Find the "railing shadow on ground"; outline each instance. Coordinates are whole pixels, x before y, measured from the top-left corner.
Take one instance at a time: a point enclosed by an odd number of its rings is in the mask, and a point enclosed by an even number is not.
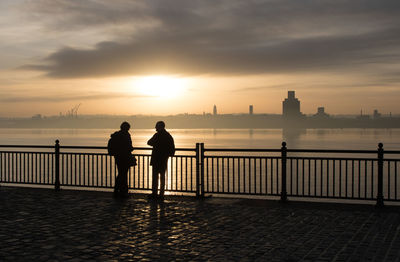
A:
[[[288,149],[283,141],[281,149],[251,149],[205,148],[204,143],[197,143],[194,148],[177,148],[177,154],[170,158],[166,177],[166,191],[192,195],[203,197],[207,195],[228,195],[252,197],[265,196],[275,196],[285,201],[289,198],[325,199],[346,199],[368,201],[376,201],[376,206],[382,207],[385,201],[399,201],[400,180],[397,178],[400,159],[384,157],[400,155],[400,151],[385,151],[380,142],[377,150],[330,150],[308,149]],[[0,184],[10,184],[52,186],[57,190],[63,187],[93,189],[110,189],[114,187],[114,178],[118,174],[113,157],[106,153],[106,147],[92,146],[62,146],[57,139],[55,146],[33,145],[0,145],[0,180]],[[150,191],[152,179],[150,162],[151,147],[135,147],[133,152],[137,159],[138,164],[129,170],[128,181],[130,190],[145,192]]]

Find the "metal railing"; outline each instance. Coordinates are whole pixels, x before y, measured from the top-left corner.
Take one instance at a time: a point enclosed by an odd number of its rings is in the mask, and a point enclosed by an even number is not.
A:
[[[177,154],[169,159],[166,177],[166,191],[190,193],[200,197],[211,194],[255,195],[262,196],[279,196],[284,202],[289,197],[326,198],[368,200],[376,200],[378,206],[383,206],[383,201],[400,201],[400,182],[397,171],[399,167],[400,159],[383,157],[387,155],[399,155],[400,151],[385,151],[380,143],[377,150],[326,150],[304,149],[287,149],[285,141],[280,149],[219,149],[205,148],[203,143],[197,143],[195,148],[177,148]],[[113,188],[117,170],[113,158],[106,153],[106,147],[81,146],[61,146],[57,140],[55,146],[38,146],[0,145],[0,147],[9,149],[0,151],[0,183],[48,185],[53,185],[57,191],[60,187]],[[138,164],[129,170],[128,181],[130,190],[151,190],[152,179],[150,161],[150,147],[135,147],[134,151]],[[26,151],[15,151],[22,147]]]

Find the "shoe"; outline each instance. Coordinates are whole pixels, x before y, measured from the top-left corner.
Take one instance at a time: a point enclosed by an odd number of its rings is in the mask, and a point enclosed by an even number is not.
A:
[[[155,194],[150,194],[146,197],[150,200],[154,200],[157,199],[157,195]]]
[[[163,195],[159,195],[158,197],[157,195],[157,199],[160,201],[164,201],[164,196]]]
[[[128,192],[120,192],[119,196],[123,198],[128,198],[129,195]]]
[[[120,195],[118,191],[114,191],[113,193],[113,197],[116,198],[118,198]]]

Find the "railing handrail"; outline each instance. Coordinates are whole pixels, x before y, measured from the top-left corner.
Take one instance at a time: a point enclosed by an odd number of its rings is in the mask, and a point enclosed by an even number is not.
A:
[[[287,152],[296,153],[326,153],[328,154],[333,153],[356,154],[376,154],[377,150],[357,150],[335,149],[287,149]],[[268,152],[277,153],[281,152],[281,149],[274,149],[268,148],[264,149],[250,148],[204,148],[204,152]],[[55,146],[44,145],[0,145],[0,148],[44,148],[51,149]],[[72,146],[60,145],[60,149],[101,149],[107,150],[107,146]],[[197,148],[176,148],[176,151],[188,151],[195,152]],[[400,150],[385,150],[383,154],[400,154]],[[152,147],[133,147],[133,150],[152,150]]]
[[[53,149],[54,147],[55,146],[37,145],[0,145],[0,148],[46,148]],[[107,147],[105,146],[64,146],[60,145],[60,149],[102,149],[107,150]],[[191,151],[195,152],[195,148],[177,148],[174,150],[179,151]],[[133,150],[152,150],[152,148],[150,147],[133,147]]]
[[[378,150],[355,150],[335,149],[287,149],[287,152],[300,153],[347,153],[352,154],[356,153],[367,154],[376,154]],[[281,149],[251,149],[231,148],[205,148],[204,151],[207,152],[281,152]],[[400,154],[400,151],[394,150],[385,150],[384,153],[387,154]]]
[[[0,145],[0,148],[54,148],[54,144],[53,146],[41,145]]]

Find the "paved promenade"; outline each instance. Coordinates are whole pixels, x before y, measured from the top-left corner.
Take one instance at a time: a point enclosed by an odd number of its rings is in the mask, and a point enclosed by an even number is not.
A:
[[[60,192],[44,189],[13,188],[2,186],[0,190],[0,261],[256,261],[400,261],[400,208],[389,207],[379,211],[372,206],[291,202],[283,204],[276,201],[224,199],[212,198],[201,201],[188,197],[167,197],[163,203],[148,200],[142,195],[133,195],[125,200],[113,199],[111,193],[60,190]]]

